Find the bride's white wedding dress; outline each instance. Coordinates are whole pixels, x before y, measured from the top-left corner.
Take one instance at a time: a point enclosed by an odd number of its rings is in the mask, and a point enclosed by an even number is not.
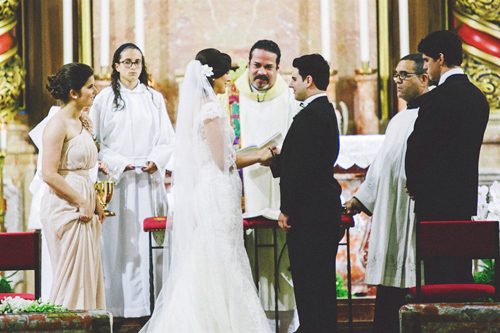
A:
[[[174,168],[174,176],[178,173],[179,178],[184,176],[180,173],[193,174],[190,184],[176,183],[174,178],[174,205],[173,232],[174,238],[172,266],[159,298],[153,316],[143,330],[149,332],[270,332],[270,328],[256,291],[243,241],[243,231],[241,205],[241,182],[235,164],[236,155],[232,146],[234,131],[229,125],[220,102],[212,100],[204,104],[189,121],[193,129],[190,135],[195,139],[184,149],[194,156],[178,156],[183,153],[174,154],[174,163],[179,162],[176,158],[187,158],[191,161],[180,170]],[[220,127],[220,131],[215,138],[208,138],[204,128],[204,121],[216,120]],[[178,124],[178,135],[177,140],[182,140],[182,124]],[[192,224],[186,226],[182,220],[192,220]],[[222,143],[215,151],[213,142]],[[188,195],[193,195],[183,203],[177,201],[185,199]],[[179,112],[183,111],[179,105]]]

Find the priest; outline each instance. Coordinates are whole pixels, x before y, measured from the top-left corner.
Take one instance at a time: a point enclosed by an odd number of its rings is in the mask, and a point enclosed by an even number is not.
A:
[[[236,81],[234,86],[230,87],[229,100],[231,124],[235,130],[236,138],[235,145],[239,148],[254,145],[258,146],[278,132],[285,136],[299,107],[292,92],[285,81],[279,73],[281,53],[278,45],[270,40],[259,40],[250,48],[248,68]],[[244,218],[265,218],[278,221],[280,202],[279,179],[274,179],[269,168],[257,164],[243,169],[243,200]],[[259,293],[265,309],[270,311],[274,310],[274,269],[271,250],[263,249],[259,254],[260,289]],[[280,263],[280,310],[293,310],[295,307],[287,253],[285,252]],[[272,241],[272,235],[271,230],[262,230],[259,234],[259,243],[268,243]],[[248,248],[251,264],[256,265],[253,256],[253,241],[248,241]],[[278,233],[278,251],[285,245],[285,237],[282,233]]]

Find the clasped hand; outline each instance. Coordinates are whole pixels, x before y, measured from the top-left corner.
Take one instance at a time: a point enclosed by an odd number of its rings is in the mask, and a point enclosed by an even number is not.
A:
[[[94,211],[92,211],[91,207],[88,203],[84,203],[80,205],[78,209],[79,213],[79,220],[83,222],[89,222],[93,220],[94,215],[97,215],[100,222],[103,223],[106,217],[104,213],[104,211],[102,207],[99,203],[96,203],[96,207]]]
[[[271,166],[274,164],[276,155],[280,152],[278,148],[274,147],[267,147],[262,149],[256,154],[259,156],[260,164],[263,166]]]
[[[148,161],[147,163],[146,161],[146,166],[141,169],[142,171],[147,173],[152,174],[158,170],[156,165],[154,162]],[[135,167],[129,164],[125,167],[124,171],[128,171],[135,170]]]

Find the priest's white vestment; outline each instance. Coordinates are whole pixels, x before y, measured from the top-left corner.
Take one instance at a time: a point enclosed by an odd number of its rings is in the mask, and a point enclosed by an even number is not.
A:
[[[258,146],[277,132],[281,132],[284,138],[299,108],[299,103],[295,100],[293,92],[279,74],[272,88],[263,92],[253,91],[250,85],[247,70],[235,83],[239,93],[239,114],[241,134],[241,148],[253,145]],[[245,210],[243,215],[243,219],[261,216],[274,220],[278,219],[280,208],[280,197],[279,178],[273,178],[270,168],[256,164],[243,169],[243,186]],[[274,311],[274,271],[273,252],[272,248],[260,248],[259,253],[259,269],[260,281],[259,294],[265,310]],[[289,268],[288,253],[284,252],[280,263],[279,286],[279,310],[291,310],[295,308],[295,303]],[[259,243],[263,244],[272,242],[272,230],[261,230],[259,234]],[[253,238],[247,240],[247,249],[252,267],[255,268]],[[278,229],[278,255],[286,242],[286,235]]]
[[[143,231],[143,220],[148,217],[159,215],[166,215],[166,193],[163,181],[167,164],[173,152],[174,132],[166,108],[163,96],[158,92],[139,83],[133,90],[129,90],[119,82],[123,108],[116,108],[113,103],[114,95],[111,87],[104,88],[96,97],[90,112],[96,141],[100,144],[99,159],[107,163],[115,185],[113,197],[107,208],[117,214],[107,218],[103,225],[101,245],[105,283],[107,309],[116,317],[140,317],[150,315],[149,274],[149,246],[148,233]],[[155,282],[155,290],[157,294],[161,288],[162,262],[161,250],[154,252]],[[159,170],[150,175],[141,171],[148,161],[154,162]],[[135,170],[123,172],[127,165],[135,166]],[[100,174],[101,180],[106,180],[106,176]]]
[[[366,178],[354,196],[369,210],[373,213],[369,243],[365,283],[372,285],[380,285],[401,288],[407,288],[415,286],[415,226],[414,205],[405,190],[406,180],[405,167],[406,144],[408,136],[412,133],[414,124],[418,114],[418,108],[404,109],[394,116],[387,128],[384,142],[367,173]]]

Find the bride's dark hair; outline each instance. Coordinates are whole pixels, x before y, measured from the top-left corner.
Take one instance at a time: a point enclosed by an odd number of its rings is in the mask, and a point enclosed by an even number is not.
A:
[[[227,54],[221,52],[216,49],[212,48],[209,48],[199,51],[194,60],[200,61],[202,65],[207,65],[213,68],[213,75],[207,78],[211,85],[213,86],[213,80],[221,77],[228,72],[231,67],[231,57]]]

